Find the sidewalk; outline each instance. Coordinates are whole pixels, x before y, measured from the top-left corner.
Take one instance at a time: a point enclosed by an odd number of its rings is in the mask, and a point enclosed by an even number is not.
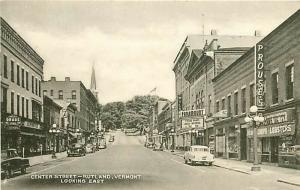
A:
[[[276,166],[264,165],[260,164],[261,170],[260,172],[251,171],[251,166],[254,164],[248,162],[235,160],[218,158],[215,158],[214,166],[234,171],[250,175],[271,175],[276,176],[278,182],[286,183],[292,185],[299,186],[300,188],[300,170],[285,168]],[[174,150],[176,151],[172,152],[169,150],[165,150],[165,151],[183,158],[184,154],[184,151]]]
[[[58,158],[54,159],[52,158],[52,154],[42,155],[40,156],[28,157],[30,165],[31,166],[37,165],[38,164],[47,162],[63,158],[67,157],[67,153],[66,151],[64,152],[56,153],[56,157]]]

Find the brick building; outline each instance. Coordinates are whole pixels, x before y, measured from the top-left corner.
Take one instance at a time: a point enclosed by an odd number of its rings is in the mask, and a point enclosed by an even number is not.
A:
[[[270,162],[289,167],[295,167],[297,161],[295,157],[291,156],[294,146],[300,144],[299,120],[300,120],[299,108],[300,90],[300,66],[300,46],[297,41],[300,37],[299,31],[300,29],[300,12],[299,10],[264,38],[258,44],[262,44],[263,50],[264,75],[265,80],[264,87],[264,98],[265,110],[263,114],[265,121],[259,124],[257,131],[258,137],[258,148],[259,160],[262,162]],[[227,110],[228,116],[215,122],[216,143],[216,155],[228,158],[234,158],[251,161],[253,160],[253,131],[251,126],[244,121],[245,116],[249,114],[249,108],[253,105],[257,104],[256,90],[258,87],[255,80],[255,48],[251,48],[250,50],[223,71],[213,79],[215,94],[215,111],[216,113],[223,108]]]
[[[83,134],[84,138],[82,138],[82,143],[86,143],[84,142],[89,138],[91,132],[95,130],[95,119],[97,108],[98,103],[96,98],[90,90],[85,87],[81,81],[71,81],[69,77],[66,77],[64,81],[57,81],[55,77],[51,77],[51,79],[47,81],[43,81],[42,84],[43,94],[48,96],[54,100],[63,100],[69,103],[73,104],[77,107],[77,111],[74,120],[74,125],[76,129],[81,129]]]
[[[43,79],[43,71],[44,61],[28,43],[1,17],[1,50],[0,54],[1,66],[1,149],[12,148],[16,148],[21,153],[25,153],[26,155],[39,154],[41,143],[45,141],[45,136],[43,132],[43,99],[41,95],[41,82]]]

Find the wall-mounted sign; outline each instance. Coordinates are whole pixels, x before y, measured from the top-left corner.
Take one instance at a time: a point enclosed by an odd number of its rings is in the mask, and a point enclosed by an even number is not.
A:
[[[180,110],[179,115],[180,119],[182,117],[204,117],[205,115],[205,109],[196,109],[198,110],[193,110],[181,111]]]
[[[19,116],[13,115],[11,115],[6,118],[6,122],[5,122],[7,130],[19,130],[21,125],[21,118]]]
[[[285,124],[274,125],[264,126],[260,126],[257,130],[257,136],[260,137],[278,136],[285,135],[293,135],[295,132],[295,123],[283,123]],[[253,136],[253,128],[247,128],[247,136]]]
[[[260,112],[264,110],[265,106],[265,96],[264,98],[265,91],[264,86],[265,82],[264,69],[265,65],[264,58],[264,45],[260,43],[257,43],[255,47],[255,73],[256,99],[256,106],[258,107],[258,111]]]
[[[24,121],[24,127],[34,128],[37,129],[41,129],[41,125],[37,123],[29,121]]]
[[[216,118],[227,118],[228,117],[228,113],[227,110],[220,110],[220,111],[214,114],[213,117]]]
[[[204,128],[204,119],[202,118],[184,118],[186,119],[182,119],[182,128]]]
[[[287,110],[282,110],[270,113],[264,115],[265,121],[264,120],[263,125],[272,125],[280,123],[289,122],[293,122],[295,119],[295,109],[285,109]]]

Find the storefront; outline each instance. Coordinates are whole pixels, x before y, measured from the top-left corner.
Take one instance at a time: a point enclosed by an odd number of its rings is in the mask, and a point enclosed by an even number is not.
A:
[[[286,109],[264,114],[265,120],[262,124],[259,125],[257,131],[258,141],[258,145],[259,162],[279,163],[281,165],[288,164],[287,160],[289,159],[288,156],[283,156],[290,151],[295,144],[296,140],[295,139],[295,109],[293,108]],[[253,129],[248,127],[247,132],[248,139],[251,146],[249,151],[250,155],[253,155],[253,144],[252,140],[253,134]],[[253,161],[253,156],[249,156],[250,161]]]

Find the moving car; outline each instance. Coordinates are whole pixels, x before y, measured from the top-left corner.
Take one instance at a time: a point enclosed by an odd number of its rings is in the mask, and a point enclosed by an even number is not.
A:
[[[184,155],[184,159],[186,164],[188,164],[188,163],[193,165],[196,164],[205,164],[212,165],[212,164],[214,161],[214,155],[211,154],[209,148],[206,146],[194,145],[189,148],[189,151],[186,151]]]
[[[85,154],[86,154],[84,145],[77,143],[73,144],[69,147],[69,148],[67,152],[69,158],[70,155],[71,156],[85,156]]]
[[[105,149],[106,147],[106,139],[105,138],[100,140],[99,148],[101,149]]]
[[[110,135],[109,142],[113,142],[114,140],[114,136],[112,135]]]
[[[23,174],[27,173],[26,172],[26,168],[30,166],[29,161],[29,159],[23,158],[19,156],[16,149],[8,149],[6,150],[2,150],[1,153],[1,175],[3,175],[2,178],[4,177],[8,178],[12,177],[13,173],[19,171]]]
[[[93,144],[89,143],[90,144],[86,144],[85,148],[87,149],[85,149],[86,153],[94,153],[96,150],[96,148]]]

